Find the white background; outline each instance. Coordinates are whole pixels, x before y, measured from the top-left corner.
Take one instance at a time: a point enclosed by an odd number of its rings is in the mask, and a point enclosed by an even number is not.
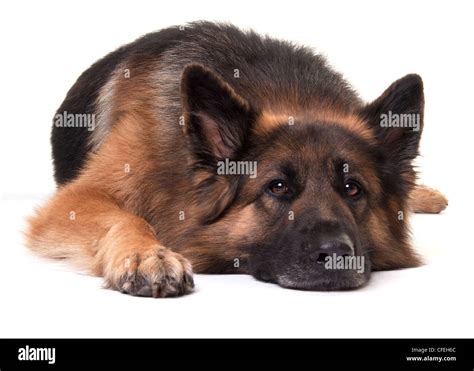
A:
[[[364,1],[199,1],[82,1],[73,2],[59,1],[2,1],[0,9],[1,201],[0,205],[0,337],[313,337],[473,337],[472,265],[474,254],[472,238],[473,138],[473,10],[468,2]],[[375,99],[391,82],[408,73],[417,72],[424,78],[426,103],[425,122],[419,165],[423,181],[442,190],[449,197],[450,207],[441,215],[420,215],[413,218],[414,244],[425,257],[427,264],[420,268],[374,274],[370,284],[359,291],[326,293],[293,291],[258,282],[247,276],[196,276],[196,293],[183,298],[159,300],[135,298],[102,289],[100,279],[77,274],[60,265],[32,257],[21,244],[24,218],[54,190],[49,141],[52,116],[78,75],[98,58],[145,33],[169,26],[199,19],[230,21],[239,26],[311,46],[328,57],[329,62],[347,78],[366,100]]]

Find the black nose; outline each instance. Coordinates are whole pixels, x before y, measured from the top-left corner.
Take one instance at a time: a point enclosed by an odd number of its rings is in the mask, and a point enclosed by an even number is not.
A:
[[[344,234],[334,238],[323,238],[319,245],[319,248],[312,255],[318,263],[325,263],[327,256],[350,256],[354,255],[354,250],[352,242],[346,234]]]

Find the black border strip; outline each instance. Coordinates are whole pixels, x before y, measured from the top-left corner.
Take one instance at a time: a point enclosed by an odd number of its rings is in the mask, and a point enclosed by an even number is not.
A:
[[[221,361],[225,360],[240,361],[272,362],[289,361],[293,364],[310,361],[325,365],[348,364],[358,364],[382,366],[388,364],[413,369],[474,369],[474,339],[469,339],[0,339],[0,371],[23,369],[61,369],[65,367],[84,365],[149,365],[165,361],[198,363],[202,361]],[[50,364],[46,361],[20,361],[18,357],[20,348],[25,348],[28,344],[30,348],[55,348],[55,364]],[[427,358],[419,361],[407,361],[407,357],[452,357],[456,357],[455,361],[434,361]],[[426,350],[423,354],[413,348]]]

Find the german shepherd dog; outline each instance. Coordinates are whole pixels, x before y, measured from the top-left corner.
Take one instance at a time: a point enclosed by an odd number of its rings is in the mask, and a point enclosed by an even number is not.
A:
[[[107,287],[132,295],[160,297],[184,295],[194,288],[192,273],[243,273],[289,288],[311,290],[340,290],[360,287],[368,281],[371,271],[413,267],[421,264],[409,241],[408,215],[411,211],[438,213],[448,204],[440,192],[416,184],[416,173],[411,162],[417,155],[423,124],[424,97],[422,79],[413,73],[394,82],[376,101],[364,103],[338,72],[333,71],[322,57],[306,48],[224,24],[197,22],[181,27],[171,27],[143,37],[105,56],[84,72],[73,85],[53,119],[52,142],[57,193],[30,219],[26,245],[46,257],[67,259],[104,279]]]

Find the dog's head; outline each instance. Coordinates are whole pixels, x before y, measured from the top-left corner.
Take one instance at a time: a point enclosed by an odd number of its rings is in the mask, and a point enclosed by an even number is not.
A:
[[[415,266],[419,263],[408,242],[407,209],[406,203],[416,177],[411,162],[416,157],[423,123],[423,89],[421,79],[415,75],[409,75],[395,82],[375,101],[350,113],[339,114],[336,106],[325,110],[317,109],[283,115],[270,110],[258,111],[228,84],[204,67],[194,64],[185,69],[181,86],[191,164],[196,192],[194,205],[201,224],[193,242],[200,247],[188,252],[193,257],[198,271],[228,271],[238,267],[259,279],[277,283],[285,287],[315,290],[333,290],[359,287],[366,282],[372,270]]]

